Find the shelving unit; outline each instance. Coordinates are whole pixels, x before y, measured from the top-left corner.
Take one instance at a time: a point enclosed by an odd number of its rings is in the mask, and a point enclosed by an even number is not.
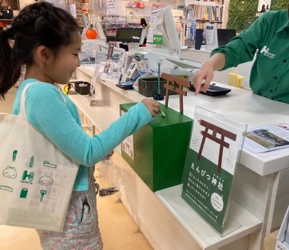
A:
[[[205,23],[218,23],[219,28],[226,28],[226,26],[228,18],[228,8],[229,0],[210,1],[210,0],[207,1],[185,0],[185,4],[186,6],[190,6],[194,9],[196,19],[201,29]]]
[[[102,26],[104,33],[110,40],[114,40],[113,39],[116,35],[117,29],[120,28],[130,27],[133,28],[140,28],[140,19],[139,17],[138,23],[134,23],[129,20],[128,21],[126,17],[116,16],[105,16],[104,18],[103,16]]]
[[[120,28],[126,27],[127,23],[126,21],[126,17],[116,16],[105,16],[103,17],[102,26],[103,30],[105,35],[110,38],[113,39],[116,35],[117,29]]]
[[[153,10],[159,8],[169,7],[171,9],[176,9],[176,3],[171,0],[166,1],[166,3],[158,3],[157,1],[149,2],[136,1],[134,2],[123,0],[119,0],[117,3],[117,13],[111,14],[103,15],[102,26],[105,34],[113,39],[116,33],[116,30],[121,27],[141,27],[140,22],[141,18],[145,18],[148,24],[149,23],[149,19]],[[125,19],[122,21],[118,20],[120,17]]]

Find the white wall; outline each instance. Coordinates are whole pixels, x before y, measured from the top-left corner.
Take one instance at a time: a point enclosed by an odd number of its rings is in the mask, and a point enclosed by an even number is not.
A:
[[[34,0],[19,0],[20,5],[20,9],[21,9],[28,5],[37,2]]]
[[[21,9],[28,5],[37,2],[34,0],[19,0],[20,9]],[[19,11],[17,10],[15,10],[13,11],[14,17],[18,15],[19,13]]]

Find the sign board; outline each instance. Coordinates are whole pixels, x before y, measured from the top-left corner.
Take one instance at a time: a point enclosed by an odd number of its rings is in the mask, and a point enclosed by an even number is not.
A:
[[[118,10],[118,1],[116,0],[107,0],[106,3],[107,13],[108,17],[110,15],[119,15]]]
[[[156,40],[158,43],[159,45],[160,39],[155,39],[158,38],[162,35],[163,27],[164,11],[165,13],[164,9],[157,9],[152,12],[150,18],[148,32],[147,39],[147,43],[155,44],[154,43]],[[161,40],[162,42],[162,39]]]
[[[238,122],[199,107],[196,107],[193,120],[194,120],[192,133],[184,169],[183,178],[182,198],[208,223],[219,233],[222,234],[228,212],[230,200],[230,196],[233,184],[236,163],[240,154],[243,144],[243,133],[246,131],[247,125]]]
[[[217,29],[217,25],[215,24],[207,24],[205,30],[206,42],[206,46],[208,50],[212,50],[218,47],[218,42]]]

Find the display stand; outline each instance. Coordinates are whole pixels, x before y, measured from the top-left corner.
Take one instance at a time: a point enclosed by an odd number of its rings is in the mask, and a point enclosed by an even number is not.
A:
[[[94,67],[94,72],[91,80],[90,89],[88,97],[88,99],[90,106],[98,105],[96,104],[98,103],[96,98],[95,97],[95,86],[96,82],[99,77],[99,73],[100,69],[99,65],[96,64]]]
[[[224,231],[226,224],[227,217],[229,213],[231,198],[230,196],[233,185],[236,164],[239,159],[243,144],[243,133],[246,131],[247,125],[230,119],[197,106],[194,113],[194,124],[189,149],[188,149],[183,178],[182,197],[196,212],[222,236],[224,235]],[[240,227],[241,223],[233,223],[229,231],[226,227],[226,233],[233,231]]]

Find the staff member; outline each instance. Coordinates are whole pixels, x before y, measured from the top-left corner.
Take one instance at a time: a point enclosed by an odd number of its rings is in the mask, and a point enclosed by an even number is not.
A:
[[[199,71],[193,78],[193,82],[196,90],[195,92],[196,96],[200,91],[206,91],[209,87],[211,81],[216,70],[224,70],[252,60],[256,53],[256,59],[252,67],[250,77],[250,86],[253,92],[273,100],[289,103],[289,23],[288,14],[289,10],[281,10],[277,11],[268,11],[263,14],[246,30],[242,32],[231,40],[227,45],[216,48],[212,51],[210,59],[204,63],[202,67]]]

